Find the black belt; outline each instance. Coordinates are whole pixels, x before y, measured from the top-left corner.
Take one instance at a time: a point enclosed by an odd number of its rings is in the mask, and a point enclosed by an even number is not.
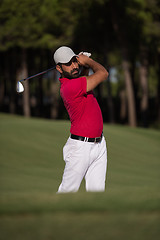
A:
[[[103,134],[102,133],[100,137],[92,138],[90,138],[79,136],[72,134],[69,136],[73,139],[82,141],[91,142],[97,143],[101,142]]]

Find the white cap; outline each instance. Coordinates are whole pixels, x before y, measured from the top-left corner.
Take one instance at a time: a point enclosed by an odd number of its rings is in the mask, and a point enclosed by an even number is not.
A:
[[[73,51],[71,48],[64,46],[63,46],[59,48],[55,51],[54,56],[54,60],[56,64],[60,63],[64,63],[64,64],[69,62],[74,56],[77,56]]]

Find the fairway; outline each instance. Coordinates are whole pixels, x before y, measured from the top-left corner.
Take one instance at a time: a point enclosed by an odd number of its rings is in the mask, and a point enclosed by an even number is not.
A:
[[[56,194],[63,173],[64,165],[62,151],[64,145],[69,135],[69,131],[70,125],[69,121],[57,121],[31,118],[33,119],[28,119],[18,116],[4,114],[0,114],[0,240],[51,240],[55,239],[86,240],[117,240],[115,239],[143,240],[158,239],[160,234],[160,131],[148,129],[134,128],[104,124],[104,135],[107,141],[108,155],[108,166],[106,190],[105,193],[85,193],[84,180],[78,193],[71,194]]]

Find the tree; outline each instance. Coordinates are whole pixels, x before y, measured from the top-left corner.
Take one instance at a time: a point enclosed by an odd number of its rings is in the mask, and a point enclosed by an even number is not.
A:
[[[134,93],[132,84],[132,80],[130,72],[130,65],[129,50],[129,46],[128,39],[126,35],[126,31],[124,25],[122,25],[122,19],[123,21],[125,20],[120,17],[119,12],[121,12],[122,13],[119,8],[121,6],[116,5],[115,2],[109,1],[109,5],[111,13],[111,16],[113,27],[120,45],[122,56],[122,67],[124,72],[124,76],[125,80],[126,88],[128,103],[128,109],[129,125],[134,127],[137,125],[136,114],[135,101],[134,97]]]
[[[48,0],[23,0],[25,1],[18,0],[14,1],[10,0],[2,0],[0,4],[0,33],[1,31],[0,40],[0,51],[6,51],[13,48],[15,49],[18,48],[22,49],[21,53],[20,69],[17,71],[22,74],[17,74],[18,77],[21,75],[24,79],[28,74],[27,62],[30,59],[27,59],[27,51],[34,48],[41,49],[52,49],[58,47],[61,43],[65,44],[69,43],[72,35],[72,23],[73,19],[70,11],[65,4],[66,4],[66,1],[61,1],[61,5],[57,0],[52,1]],[[29,95],[29,86],[28,82],[25,82],[26,87],[23,96],[23,107],[25,116],[30,116]],[[19,78],[16,81],[20,80]],[[71,22],[71,24],[67,23]]]

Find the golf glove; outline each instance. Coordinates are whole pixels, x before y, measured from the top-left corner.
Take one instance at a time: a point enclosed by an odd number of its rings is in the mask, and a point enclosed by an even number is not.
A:
[[[91,56],[91,53],[85,52],[81,52],[77,55],[81,55],[82,54],[89,57]]]

